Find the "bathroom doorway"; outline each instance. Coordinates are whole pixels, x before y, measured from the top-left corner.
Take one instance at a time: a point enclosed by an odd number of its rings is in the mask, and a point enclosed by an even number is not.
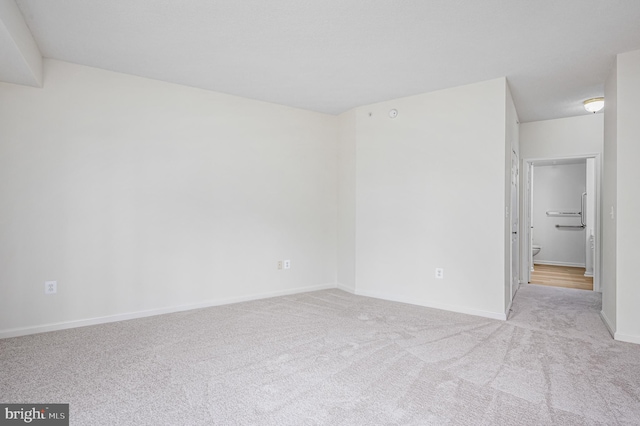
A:
[[[522,282],[527,283],[600,291],[600,249],[599,245],[600,225],[599,197],[600,173],[600,154],[583,156],[539,159],[524,159],[523,164],[527,174],[524,186],[523,209],[524,213],[522,233]]]

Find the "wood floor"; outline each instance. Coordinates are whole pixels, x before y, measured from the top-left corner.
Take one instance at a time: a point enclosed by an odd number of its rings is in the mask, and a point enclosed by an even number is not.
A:
[[[588,290],[593,290],[593,277],[584,277],[585,268],[548,265],[534,264],[534,272],[531,273],[531,284],[534,284]]]

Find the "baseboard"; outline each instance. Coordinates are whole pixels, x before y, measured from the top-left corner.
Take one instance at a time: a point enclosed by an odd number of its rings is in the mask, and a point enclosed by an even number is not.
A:
[[[362,296],[391,301],[426,307],[431,308],[454,312],[455,312],[499,320],[506,320],[507,316],[506,313],[494,312],[472,309],[458,306],[436,303],[417,301],[412,298],[380,293],[366,291],[356,290],[354,294]]]
[[[505,319],[506,321],[509,317],[510,312],[513,304],[513,300],[511,300],[505,312]]]
[[[594,276],[593,273],[586,273],[585,271],[584,276],[587,277],[592,277]]]
[[[604,324],[611,336],[615,339],[615,330],[610,321],[604,312],[605,311],[600,311],[600,316]]]
[[[356,294],[355,291],[355,289],[340,283],[337,283],[336,288],[347,292],[352,294]]]
[[[534,264],[558,266],[577,267],[585,268],[587,266],[583,263],[576,263],[564,262],[548,261],[542,260],[544,261],[535,261],[534,259]]]
[[[42,325],[0,330],[0,339],[15,337],[60,330],[115,322],[152,316],[231,304],[275,297],[336,288],[336,284],[332,283],[326,284],[260,293],[243,296],[221,299],[215,299],[197,303],[180,305],[142,311],[76,320],[46,324]]]
[[[616,332],[614,336],[615,340],[629,343],[640,344],[640,336],[636,335],[630,335]]]

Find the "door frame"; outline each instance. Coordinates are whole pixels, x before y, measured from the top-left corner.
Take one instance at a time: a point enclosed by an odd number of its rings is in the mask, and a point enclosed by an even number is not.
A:
[[[510,185],[510,204],[509,208],[510,212],[509,218],[510,224],[510,264],[509,268],[510,272],[510,299],[512,302],[520,284],[521,268],[521,248],[520,201],[520,160],[518,155],[513,148],[511,151],[511,184],[515,179],[515,198]],[[516,234],[514,235],[513,223],[515,219],[516,223]],[[515,254],[513,247],[513,238],[515,238],[516,246]],[[516,267],[514,272],[514,255],[516,258]],[[513,169],[515,161],[515,177]]]
[[[532,211],[533,189],[532,185],[534,169],[533,168],[533,161],[523,160],[523,165],[526,170],[526,179],[522,182],[524,197],[522,197],[522,209],[524,216],[522,222],[521,230],[523,237],[521,240],[521,284],[526,284],[530,282],[533,263],[532,249],[531,245],[532,235],[531,231],[532,227]]]
[[[527,171],[527,179],[522,179],[520,183],[524,186],[523,209],[524,212],[529,212],[524,219],[520,221],[521,226],[519,232],[524,236],[521,240],[521,253],[524,254],[521,258],[520,277],[521,283],[530,283],[530,278],[531,268],[533,264],[531,253],[531,196],[533,189],[533,183],[530,177],[531,167],[537,162],[557,161],[583,159],[593,158],[595,163],[595,202],[596,206],[595,211],[595,240],[594,267],[593,281],[594,283],[593,291],[597,292],[601,292],[601,226],[602,219],[601,210],[601,170],[602,166],[600,153],[588,154],[559,157],[546,157],[526,158],[522,160],[522,164]]]

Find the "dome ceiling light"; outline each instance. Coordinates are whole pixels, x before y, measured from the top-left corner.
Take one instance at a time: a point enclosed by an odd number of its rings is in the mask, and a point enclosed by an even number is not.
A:
[[[592,98],[584,101],[584,106],[587,111],[595,113],[603,109],[604,105],[604,98],[602,97],[595,97],[597,98]]]

